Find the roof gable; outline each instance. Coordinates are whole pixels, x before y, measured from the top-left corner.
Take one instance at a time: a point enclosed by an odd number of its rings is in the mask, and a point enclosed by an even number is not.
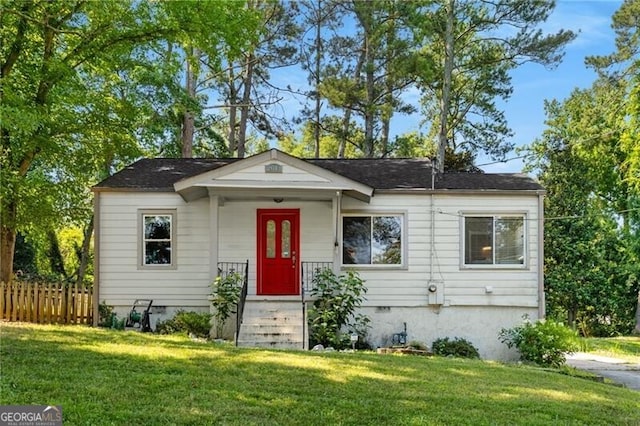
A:
[[[339,190],[360,199],[367,200],[372,196],[374,188],[309,162],[297,158],[276,149],[275,149],[224,165],[218,168],[177,181],[174,185],[175,190],[188,200],[207,195],[201,190],[220,188],[245,188],[312,189]]]

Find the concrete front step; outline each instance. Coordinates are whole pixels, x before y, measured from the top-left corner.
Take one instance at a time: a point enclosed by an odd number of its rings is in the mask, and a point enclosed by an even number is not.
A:
[[[262,342],[248,341],[244,341],[238,340],[238,347],[256,348],[279,349],[299,350],[303,349],[303,341],[276,341]]]
[[[300,304],[292,301],[247,300],[244,311],[243,319],[238,338],[238,346],[289,349],[300,349],[304,348],[303,325],[303,317]]]
[[[251,334],[295,334],[293,335],[302,333],[303,327],[301,323],[291,324],[293,323],[286,324],[282,324],[272,323],[268,324],[260,323],[253,323],[247,324],[243,323],[242,325],[244,333]]]

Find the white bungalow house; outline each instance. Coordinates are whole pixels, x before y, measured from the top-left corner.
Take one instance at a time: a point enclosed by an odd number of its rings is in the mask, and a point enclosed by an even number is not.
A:
[[[208,311],[210,284],[217,275],[232,269],[246,273],[247,297],[237,338],[240,345],[305,348],[303,302],[313,272],[323,266],[338,272],[354,268],[366,282],[368,291],[363,310],[372,320],[367,340],[373,347],[389,345],[394,335],[406,329],[407,339],[429,344],[439,337],[462,337],[475,344],[483,358],[504,359],[514,356],[498,339],[498,330],[521,323],[524,313],[533,319],[544,316],[543,269],[543,188],[535,181],[520,174],[433,173],[429,159],[300,159],[274,149],[245,159],[141,159],[95,186],[95,301],[114,306],[120,315],[126,315],[135,299],[153,299],[152,324],[171,317],[177,309]]]

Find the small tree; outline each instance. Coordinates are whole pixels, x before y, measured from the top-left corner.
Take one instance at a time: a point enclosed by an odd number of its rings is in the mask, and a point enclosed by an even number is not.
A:
[[[355,271],[348,271],[346,275],[337,276],[333,271],[327,269],[320,272],[313,279],[314,287],[310,295],[317,297],[309,313],[310,337],[313,344],[321,344],[338,348],[343,348],[349,345],[349,333],[357,333],[361,337],[365,337],[370,319],[365,315],[355,313],[365,299],[366,288],[363,281]],[[348,333],[342,333],[346,329]]]
[[[237,305],[240,298],[243,280],[243,276],[238,273],[231,273],[224,276],[218,276],[211,285],[212,291],[210,300],[214,310],[213,318],[215,319],[215,326],[216,338],[221,338],[224,325],[226,321],[234,311],[233,310]]]

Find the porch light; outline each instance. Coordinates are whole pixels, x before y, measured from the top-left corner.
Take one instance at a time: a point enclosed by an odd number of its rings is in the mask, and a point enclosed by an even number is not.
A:
[[[273,200],[275,203],[279,203],[278,204],[283,202],[283,198],[273,198]]]

